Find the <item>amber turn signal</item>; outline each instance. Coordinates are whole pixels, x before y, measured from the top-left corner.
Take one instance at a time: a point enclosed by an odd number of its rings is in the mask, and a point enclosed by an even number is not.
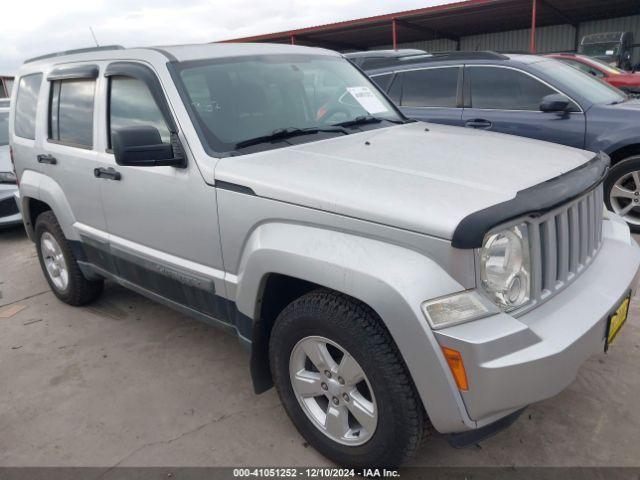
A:
[[[446,347],[442,347],[443,353],[459,389],[463,391],[468,391],[468,383],[465,368],[461,354],[457,351]]]

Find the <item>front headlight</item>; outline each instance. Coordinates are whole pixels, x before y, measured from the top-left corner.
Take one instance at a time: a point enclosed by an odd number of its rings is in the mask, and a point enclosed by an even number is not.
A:
[[[16,179],[16,175],[12,172],[0,172],[0,183],[11,184],[15,184],[17,183]]]
[[[488,234],[485,238],[480,254],[480,274],[482,287],[494,302],[504,311],[511,311],[524,305],[530,300],[531,284],[531,267],[527,224],[522,224],[494,233]]]

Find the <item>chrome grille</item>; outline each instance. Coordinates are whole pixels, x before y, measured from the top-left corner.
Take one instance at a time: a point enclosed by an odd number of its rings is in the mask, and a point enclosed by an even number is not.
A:
[[[593,260],[597,254],[602,242],[603,200],[603,188],[601,184],[586,195],[540,217],[531,219],[529,223],[529,238],[531,243],[532,277],[532,288],[531,297],[535,304],[547,299],[571,283]]]

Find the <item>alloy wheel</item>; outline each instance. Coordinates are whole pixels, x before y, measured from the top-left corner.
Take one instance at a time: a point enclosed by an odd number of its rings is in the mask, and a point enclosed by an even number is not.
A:
[[[330,438],[339,443],[353,446],[362,445],[370,439],[376,430],[378,419],[378,410],[372,388],[361,366],[342,346],[326,338],[318,336],[310,336],[302,339],[295,345],[290,356],[289,367],[290,378],[294,393],[305,414],[317,428]]]
[[[47,231],[41,235],[40,246],[47,274],[55,286],[59,291],[63,291],[67,289],[69,282],[69,273],[65,259],[61,248],[54,236]]]

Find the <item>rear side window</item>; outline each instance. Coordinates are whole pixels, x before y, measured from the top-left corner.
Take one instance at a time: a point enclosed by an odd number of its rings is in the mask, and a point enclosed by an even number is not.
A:
[[[539,111],[542,99],[546,96],[557,92],[534,78],[519,71],[503,68],[479,67],[468,68],[471,87],[471,99],[473,108],[484,109],[517,110]]]
[[[148,88],[142,81],[133,78],[120,76],[112,76],[110,82],[109,123],[110,127],[109,136],[111,145],[111,139],[114,131],[121,128],[136,126],[154,126],[159,132],[163,143],[170,143],[170,133],[163,116]]]
[[[95,84],[95,80],[79,79],[71,80],[57,80],[52,82],[52,89],[49,127],[50,126],[49,139],[73,146],[88,148],[93,147],[93,119]]]
[[[436,68],[421,70],[410,71],[402,73],[403,81],[401,105],[409,107],[448,107],[453,108],[457,107],[458,82],[460,67],[451,67],[449,68]]]
[[[35,139],[35,123],[38,97],[42,80],[42,74],[38,73],[25,76],[21,78],[18,87],[15,115],[15,124],[14,131],[16,136],[29,139]]]
[[[372,76],[371,78],[383,91],[387,91],[387,90],[390,85],[393,78],[393,74],[382,74],[384,75],[380,75]]]

